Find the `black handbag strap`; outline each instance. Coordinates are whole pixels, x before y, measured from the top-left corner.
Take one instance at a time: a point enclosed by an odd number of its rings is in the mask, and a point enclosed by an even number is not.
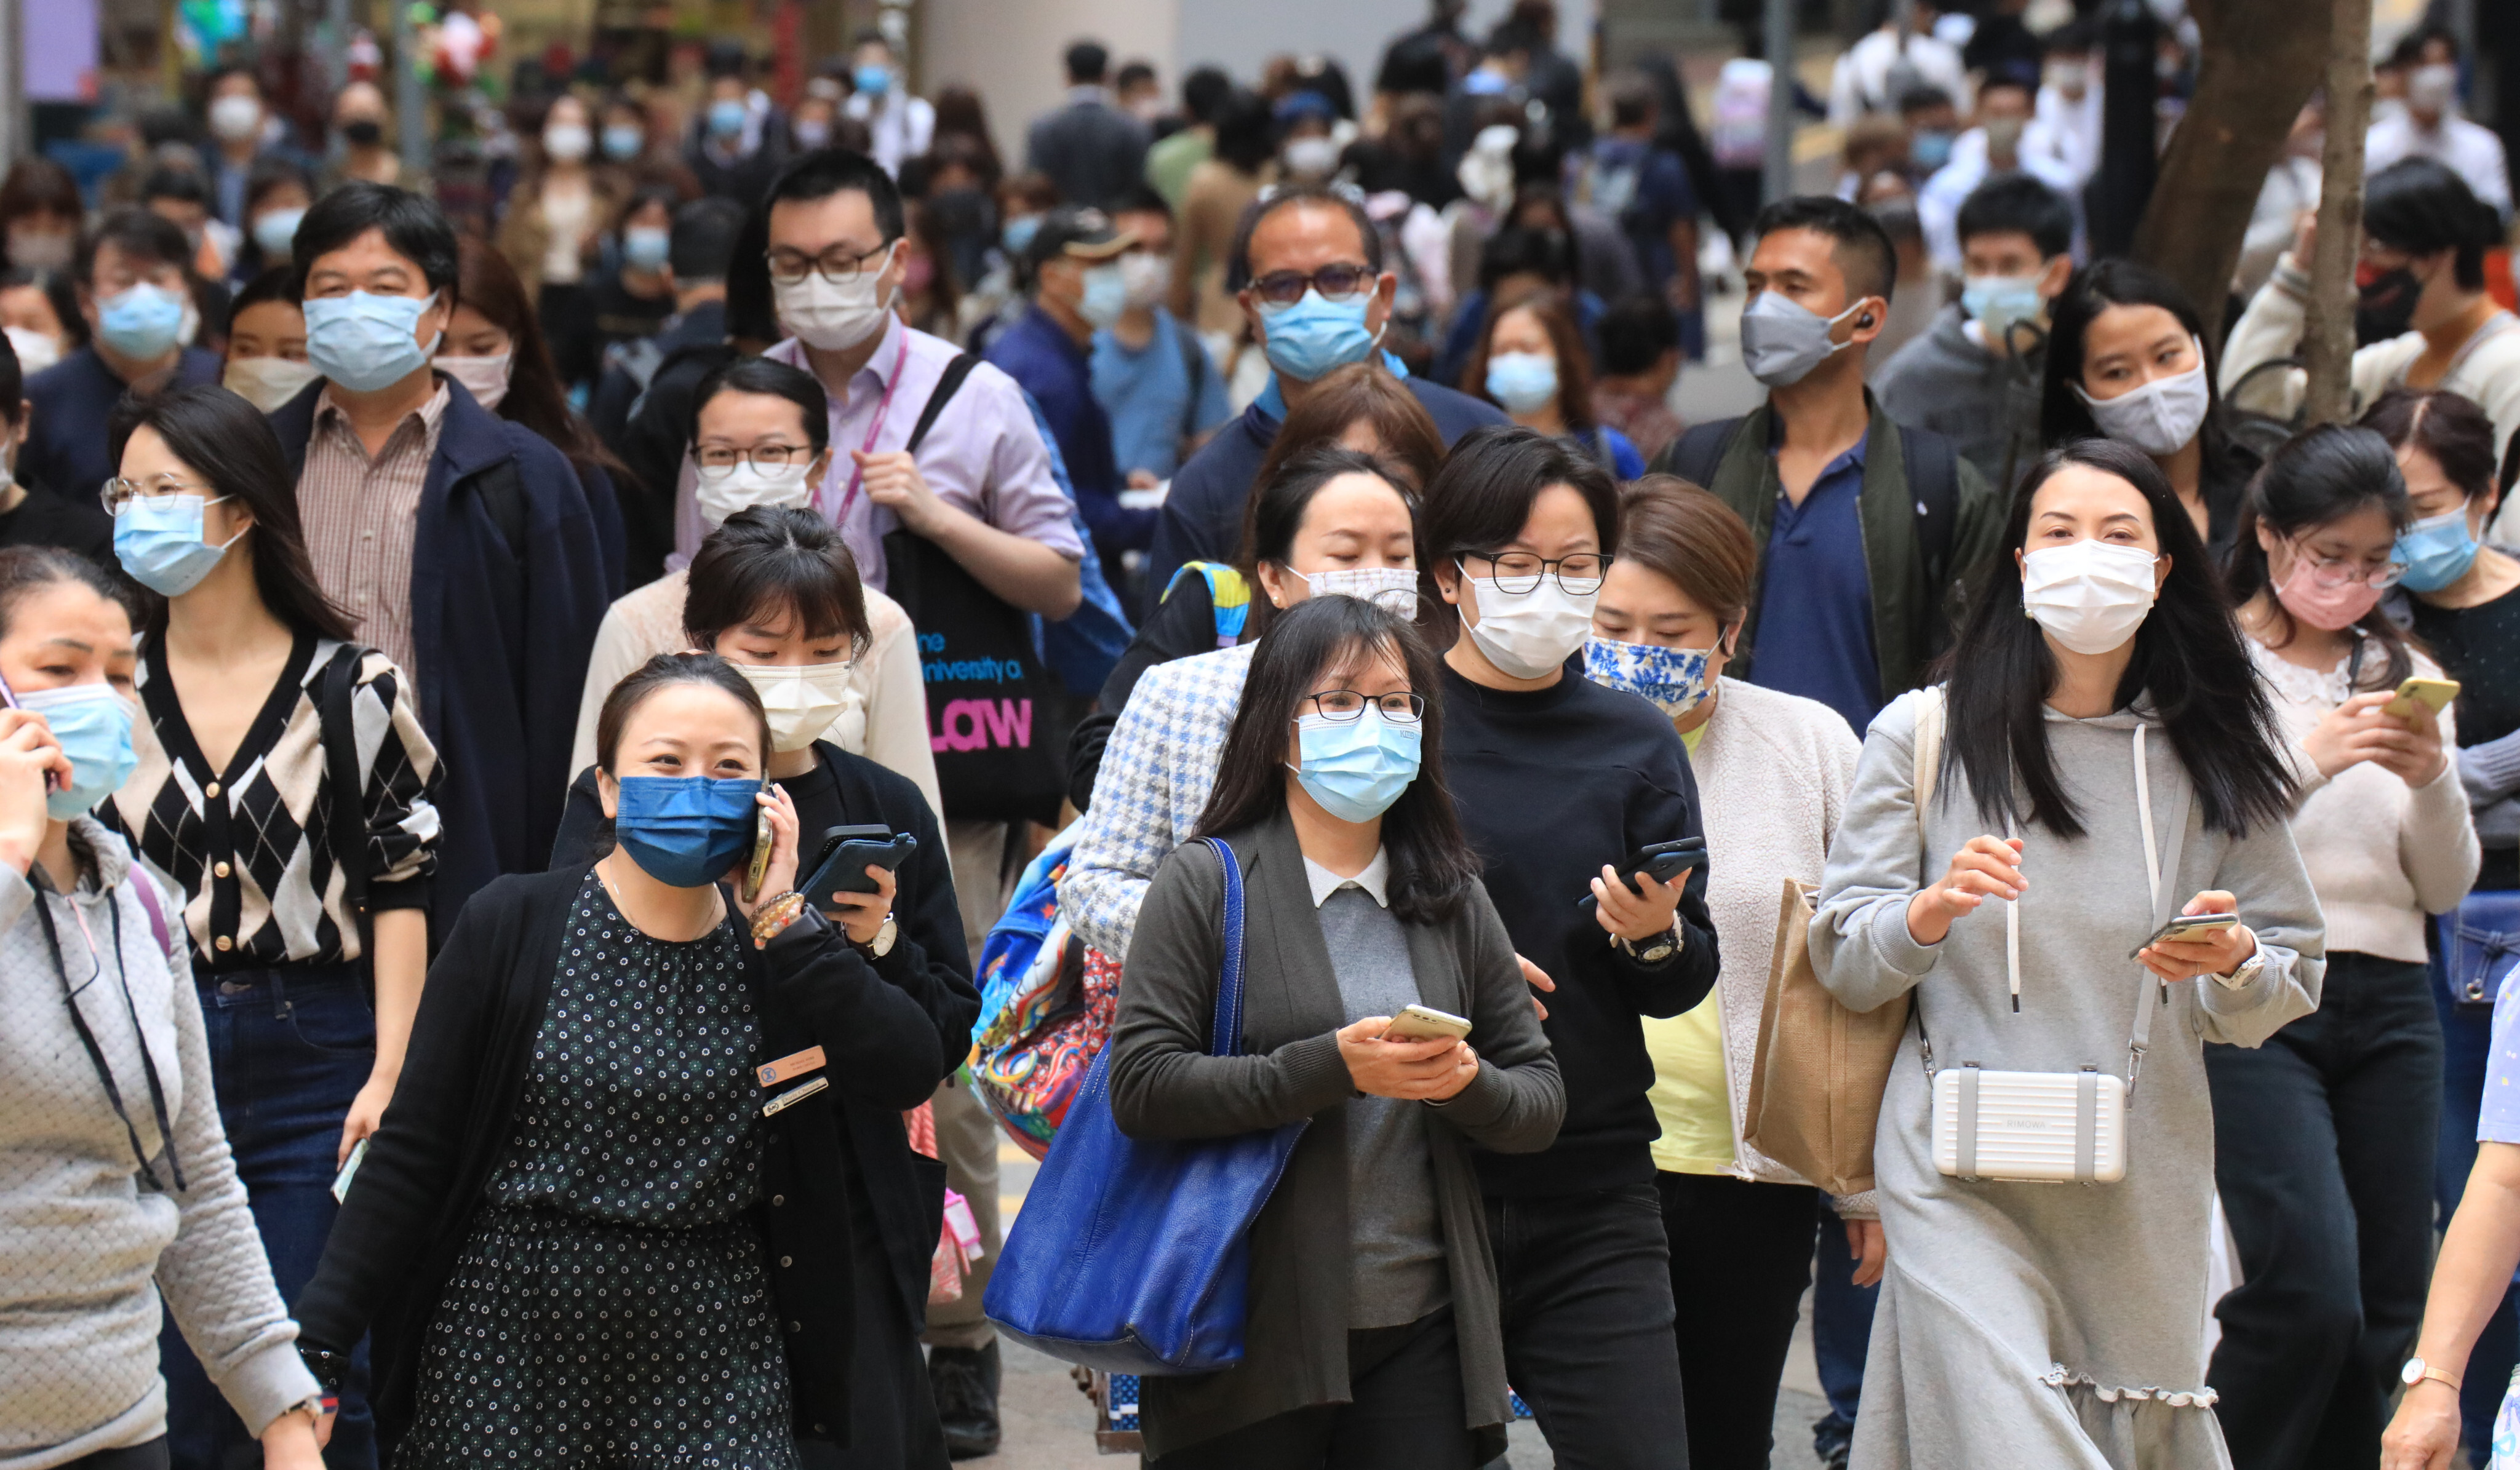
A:
[[[944,410],[950,403],[980,360],[977,356],[965,351],[949,362],[922,409],[905,447],[907,451],[915,455]]]
[[[362,958],[373,959],[373,921],[369,904],[370,857],[362,779],[356,749],[354,699],[365,649],[345,643],[320,675],[316,690],[319,731],[331,794],[334,858],[342,875],[345,906],[358,929]]]

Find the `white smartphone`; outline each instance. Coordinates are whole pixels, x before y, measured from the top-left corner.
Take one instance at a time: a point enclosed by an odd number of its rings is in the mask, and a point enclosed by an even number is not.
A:
[[[362,1163],[369,1144],[368,1137],[362,1137],[353,1147],[331,1187],[338,1204],[345,1203],[347,1190],[356,1172]]]
[[[1469,1034],[1472,1025],[1467,1019],[1418,1004],[1411,1004],[1403,1009],[1382,1035],[1383,1040],[1412,1042],[1443,1039],[1462,1040]]]
[[[2174,916],[2129,956],[2135,958],[2144,949],[2166,940],[2183,941],[2199,938],[2207,934],[2230,928],[2239,922],[2238,914],[2225,913]]]

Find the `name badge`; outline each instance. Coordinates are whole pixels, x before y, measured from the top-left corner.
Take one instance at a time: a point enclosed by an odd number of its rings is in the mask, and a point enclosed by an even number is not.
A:
[[[763,1117],[771,1117],[829,1087],[828,1078],[818,1077],[786,1092],[779,1094],[766,1103],[762,1110]]]
[[[766,1088],[823,1068],[826,1062],[825,1049],[817,1046],[776,1060],[756,1069],[759,1085]]]

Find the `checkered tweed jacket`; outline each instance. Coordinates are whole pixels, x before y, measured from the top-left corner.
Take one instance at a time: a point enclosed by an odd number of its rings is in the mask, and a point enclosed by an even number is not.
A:
[[[1088,812],[1058,892],[1062,913],[1088,946],[1124,960],[1141,903],[1159,863],[1190,837],[1211,795],[1219,759],[1240,699],[1255,646],[1247,644],[1159,664],[1141,677],[1109,736]]]

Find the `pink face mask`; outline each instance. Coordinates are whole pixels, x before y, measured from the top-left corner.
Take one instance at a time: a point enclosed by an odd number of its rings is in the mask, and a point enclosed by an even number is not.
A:
[[[2326,632],[2341,631],[2356,624],[2372,611],[2385,592],[2367,580],[2347,581],[2331,585],[2322,583],[2315,576],[2311,559],[2295,548],[2291,572],[2273,589],[2278,601],[2294,618]]]

